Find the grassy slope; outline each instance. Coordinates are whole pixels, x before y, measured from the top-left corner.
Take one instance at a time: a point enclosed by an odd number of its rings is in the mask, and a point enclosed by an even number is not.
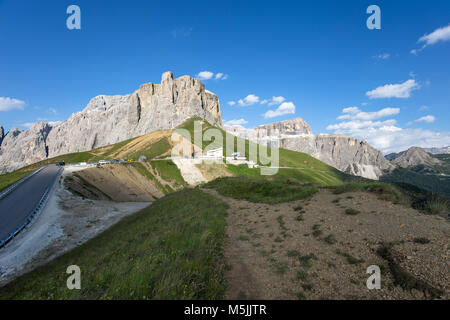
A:
[[[285,167],[298,168],[296,169],[287,169],[283,168],[278,170],[277,176],[282,177],[289,177],[300,183],[313,183],[324,186],[340,184],[346,176],[334,168],[304,153],[283,149],[278,149],[279,153],[279,167]],[[256,177],[260,177],[260,169],[250,169],[245,165],[238,166],[228,165],[229,171],[233,174],[239,176]],[[202,119],[197,118],[193,118],[178,127],[189,131],[192,143],[194,141],[194,121]],[[234,149],[237,150],[238,141],[245,144],[245,154],[248,159],[249,155],[250,146],[256,144],[247,140],[233,136],[234,142]],[[272,149],[264,146],[259,146],[258,153],[258,160],[260,155],[259,150],[262,150],[262,155],[271,154]],[[202,128],[205,131],[210,128],[215,128],[205,121]],[[207,142],[203,141],[202,148],[206,148],[209,144],[213,143],[213,147],[218,145],[214,142]],[[223,130],[216,128],[223,134],[223,145],[226,146],[226,134]]]
[[[419,173],[409,169],[397,168],[390,173],[381,177],[381,180],[387,182],[393,182],[406,183],[414,185],[418,187],[429,191],[447,196],[450,196],[450,176],[443,176],[432,174]]]
[[[223,298],[224,288],[223,272],[224,268],[222,246],[225,224],[226,204],[219,200],[196,189],[185,189],[162,198],[149,207],[136,214],[126,218],[105,232],[81,246],[45,265],[21,277],[0,289],[0,299],[218,299]],[[67,267],[74,264],[81,268],[82,290],[67,290],[66,281],[68,276],[65,272]]]
[[[270,179],[252,178],[241,176],[239,177],[233,177],[219,178],[206,184],[205,187],[208,188],[215,189],[222,194],[238,199],[243,199],[258,203],[266,203],[273,204],[306,198],[314,194],[319,190],[315,187],[310,185],[305,185],[293,182],[289,183],[284,179],[274,178]]]
[[[20,171],[16,171],[6,174],[0,175],[0,191],[4,190],[6,188],[30,173],[30,171],[26,171],[18,170]]]
[[[62,155],[41,161],[25,167],[11,173],[0,175],[0,191],[12,184],[24,176],[45,165],[56,163],[63,161],[67,163],[92,162],[102,160],[112,160],[117,159],[117,154],[122,153],[126,153],[125,159],[138,159],[140,155],[144,155],[149,159],[156,158],[171,149],[167,137],[163,137],[138,153],[134,152],[127,152],[135,143],[136,139],[141,137],[137,137],[111,145],[95,149],[90,151],[74,153]],[[150,133],[146,135],[150,139],[154,133]]]
[[[138,159],[140,155],[145,155],[149,160],[157,158],[161,155],[170,151],[171,147],[168,137],[164,136],[139,151],[131,151],[137,142],[141,137],[137,137],[114,144],[89,151],[63,155],[42,161],[5,175],[0,175],[0,191],[29,173],[44,165],[64,161],[67,163],[86,162],[117,159],[117,154],[125,154],[125,159]],[[342,174],[335,169],[316,159],[306,154],[283,149],[279,149],[280,161],[280,167],[293,167],[303,169],[302,173],[283,170],[278,171],[280,175],[294,175],[299,178],[303,176],[306,182],[316,182],[322,185],[339,183],[342,179]],[[156,164],[161,175],[165,175],[173,178],[183,186],[185,181],[180,180],[180,175],[175,172],[170,164],[164,163]],[[191,136],[191,140],[194,141],[194,121],[201,118],[191,118],[178,127],[188,130]],[[250,146],[257,144],[241,138],[233,137],[236,151],[239,140],[246,145],[245,153],[248,158]],[[223,145],[225,145],[225,131],[215,127],[204,121],[203,128],[203,132],[210,128],[216,128],[221,132],[224,138]],[[271,149],[260,145],[263,154],[270,153]],[[146,134],[143,138],[151,139],[158,132]],[[202,148],[206,148],[211,142],[203,141]],[[235,174],[241,171],[230,168],[231,172]],[[253,173],[244,173],[247,175]]]
[[[450,154],[439,154],[435,155],[432,155],[436,158],[438,158],[438,159],[447,163],[450,164]]]
[[[167,181],[172,181],[178,186],[187,186],[187,184],[184,180],[179,169],[178,168],[171,160],[159,160],[157,161],[151,161],[150,163],[152,167],[156,169],[161,178]]]

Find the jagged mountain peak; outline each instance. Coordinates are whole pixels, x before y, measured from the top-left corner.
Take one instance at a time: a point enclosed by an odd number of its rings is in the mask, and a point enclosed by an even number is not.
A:
[[[52,124],[45,123],[38,123],[28,130],[12,130],[4,137],[1,145],[2,151],[0,158],[0,173],[15,170],[19,168],[45,159],[63,154],[85,151],[119,142],[154,131],[174,128],[189,118],[200,117],[217,126],[222,127],[222,123],[219,99],[215,94],[205,89],[204,84],[199,80],[186,75],[175,79],[172,72],[168,71],[162,75],[160,84],[147,83],[142,85],[133,93],[126,95],[116,95],[112,96],[100,95],[94,97],[82,111],[75,113],[67,120]]]
[[[322,134],[316,135],[312,134],[311,127],[301,118],[297,118],[260,126],[253,129],[247,129],[241,126],[225,126],[224,128],[231,133],[238,136],[249,139],[261,144],[287,149],[308,154],[344,172],[354,175],[361,176],[372,179],[378,179],[382,175],[384,170],[390,170],[394,167],[389,161],[385,159],[382,153],[374,148],[366,141],[342,135],[334,134]]]
[[[409,149],[399,153],[390,154],[385,157],[394,164],[399,166],[403,168],[413,167],[419,165],[437,165],[441,164],[441,161],[433,157],[425,151],[425,149],[418,147],[411,147]]]

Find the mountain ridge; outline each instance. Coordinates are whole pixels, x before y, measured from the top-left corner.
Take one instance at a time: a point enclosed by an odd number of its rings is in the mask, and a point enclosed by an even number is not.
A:
[[[419,165],[428,165],[426,166],[440,165],[441,161],[429,155],[424,148],[416,147],[412,147],[407,150],[397,153],[392,153],[386,156],[386,158],[395,164],[403,168],[413,167]]]
[[[82,111],[73,114],[67,120],[52,124],[45,122],[36,123],[28,130],[13,128],[1,139],[0,152],[0,173],[8,172],[45,159],[63,154],[86,151],[119,142],[151,132],[159,130],[172,129],[192,117],[198,116],[217,126],[222,127],[221,113],[219,100],[215,94],[205,88],[204,84],[199,80],[186,75],[175,79],[171,71],[162,74],[161,84],[145,83],[132,94],[122,96],[118,95],[112,96],[101,95],[94,97]]]
[[[385,159],[382,153],[365,141],[355,138],[333,134],[328,135],[324,134],[315,135],[308,124],[301,118],[297,118],[278,122],[271,124],[259,126],[253,129],[247,129],[241,126],[224,126],[225,130],[233,134],[256,142],[267,146],[287,149],[308,154],[316,158],[341,171],[354,175],[376,180],[386,171],[392,170],[394,167],[389,161]]]

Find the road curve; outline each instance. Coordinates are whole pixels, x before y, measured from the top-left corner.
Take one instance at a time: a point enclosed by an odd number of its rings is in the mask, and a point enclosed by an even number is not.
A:
[[[24,223],[27,217],[40,201],[46,190],[51,184],[57,175],[59,168],[57,165],[49,165],[33,176],[22,183],[4,198],[0,200],[0,240],[2,240]]]

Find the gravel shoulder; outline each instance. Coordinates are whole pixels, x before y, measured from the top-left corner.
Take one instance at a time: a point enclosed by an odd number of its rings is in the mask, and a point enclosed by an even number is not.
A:
[[[62,178],[56,183],[45,208],[29,226],[4,248],[0,250],[0,286],[4,285],[15,278],[44,264],[87,241],[116,223],[122,218],[148,206],[152,202],[132,202],[122,203],[110,201],[104,201],[84,200],[68,191],[64,187],[64,176],[74,171],[69,168],[63,174]]]
[[[424,281],[433,287],[442,291],[441,299],[450,299],[450,247],[450,223],[442,217],[425,215],[413,209],[378,199],[375,194],[363,192],[352,192],[336,195],[327,190],[323,190],[308,199],[273,205],[254,203],[225,197],[210,189],[201,189],[229,203],[226,232],[227,236],[224,249],[228,267],[226,278],[229,286],[226,295],[227,299],[429,299],[428,292],[415,289],[404,290],[397,284],[387,261],[380,256],[378,251],[383,243],[392,243],[392,252],[398,265],[417,280]],[[369,265],[381,266],[381,290],[369,290],[365,284],[369,276],[366,272]]]

